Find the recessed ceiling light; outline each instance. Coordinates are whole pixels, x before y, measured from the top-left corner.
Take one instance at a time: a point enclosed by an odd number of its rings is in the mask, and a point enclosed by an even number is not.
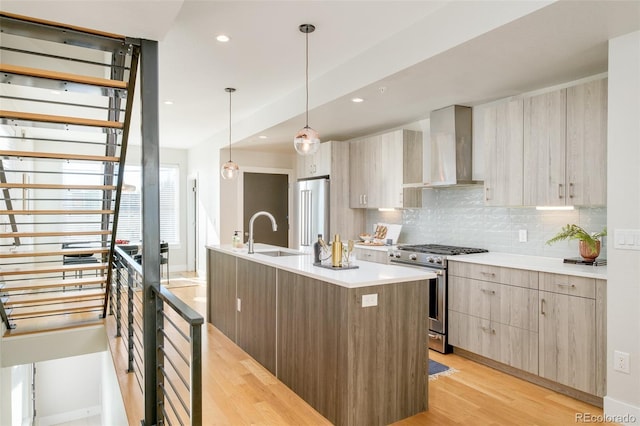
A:
[[[167,105],[172,105],[174,104],[173,101],[169,100],[164,101],[164,104]]]
[[[258,138],[261,139],[267,139],[267,136],[265,135],[259,135]]]
[[[359,103],[364,102],[364,99],[359,97],[355,97],[350,100],[354,103]]]
[[[230,37],[226,35],[222,34],[221,34],[216,37],[216,39],[217,41],[225,43],[229,41],[230,41]]]

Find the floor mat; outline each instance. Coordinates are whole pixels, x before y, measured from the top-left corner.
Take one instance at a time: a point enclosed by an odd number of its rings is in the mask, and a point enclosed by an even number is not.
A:
[[[438,362],[430,359],[429,362],[429,380],[435,380],[441,376],[447,376],[457,372],[458,371]]]

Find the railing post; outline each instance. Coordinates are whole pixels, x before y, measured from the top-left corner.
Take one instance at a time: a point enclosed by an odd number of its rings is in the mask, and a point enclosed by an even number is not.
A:
[[[122,308],[121,303],[122,287],[121,283],[122,275],[122,269],[123,265],[119,256],[114,259],[114,265],[116,265],[116,283],[115,288],[116,296],[111,298],[111,306],[113,307],[114,300],[115,298],[116,310],[115,314],[116,316],[116,337],[121,337],[121,326]]]
[[[128,327],[128,372],[134,372],[134,299],[134,270],[128,265],[127,297],[127,309],[128,313],[127,317]]]
[[[157,353],[157,321],[158,293],[160,289],[160,264],[159,187],[159,108],[158,85],[158,42],[144,39],[141,42],[141,107],[142,148],[141,152],[142,168],[142,210],[143,250],[142,254],[143,288],[143,324],[145,424],[150,426],[158,424]]]
[[[195,325],[190,325],[191,349],[191,375],[190,379],[191,385],[190,401],[191,411],[191,426],[198,426],[202,425],[202,361],[201,357],[202,351],[201,330],[202,326],[201,324]]]

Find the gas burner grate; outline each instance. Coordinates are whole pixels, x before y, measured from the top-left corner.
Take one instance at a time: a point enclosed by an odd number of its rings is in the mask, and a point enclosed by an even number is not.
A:
[[[446,245],[432,244],[419,244],[415,245],[404,245],[398,246],[399,250],[433,254],[450,255],[471,254],[489,252],[485,249],[466,247],[462,247]]]

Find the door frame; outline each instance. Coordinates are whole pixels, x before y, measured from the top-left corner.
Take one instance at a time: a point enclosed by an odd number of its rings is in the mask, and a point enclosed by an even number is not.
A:
[[[237,195],[238,205],[236,222],[238,225],[243,235],[245,231],[244,228],[244,173],[282,174],[288,176],[288,187],[287,191],[288,201],[288,224],[287,235],[288,247],[292,247],[292,225],[291,227],[293,216],[293,189],[295,177],[294,170],[290,169],[274,168],[268,168],[247,166],[241,168],[238,176]]]

